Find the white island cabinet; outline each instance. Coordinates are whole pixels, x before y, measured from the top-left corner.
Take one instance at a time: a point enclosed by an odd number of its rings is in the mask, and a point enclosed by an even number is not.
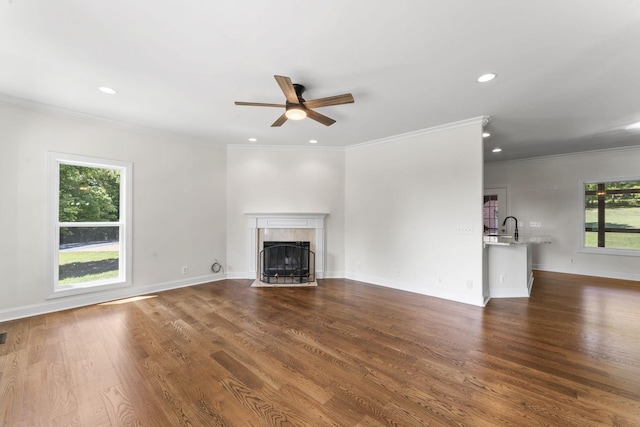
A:
[[[509,238],[485,238],[485,245],[487,245],[487,261],[489,288],[489,298],[529,297],[534,279],[532,271],[532,244],[550,243],[550,239],[545,236],[539,237],[520,238],[517,242]]]

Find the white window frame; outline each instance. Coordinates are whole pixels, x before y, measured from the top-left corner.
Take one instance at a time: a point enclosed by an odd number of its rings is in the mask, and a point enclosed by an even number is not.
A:
[[[132,286],[132,190],[133,164],[130,162],[55,152],[49,152],[49,222],[48,243],[47,247],[48,261],[48,275],[51,283],[49,299],[73,295],[83,294]],[[89,282],[72,286],[59,286],[59,259],[60,227],[77,226],[105,226],[105,223],[89,223],[85,222],[71,223],[59,222],[59,202],[60,168],[61,164],[73,165],[118,170],[120,174],[120,221],[108,223],[119,228],[119,276],[115,278]]]
[[[580,246],[578,252],[583,253],[606,255],[614,255],[640,257],[640,250],[627,249],[592,247],[585,246],[585,233],[586,215],[585,206],[586,200],[585,189],[585,185],[590,184],[629,181],[640,181],[640,176],[633,176],[629,177],[620,177],[614,178],[581,180],[579,186],[580,216]]]

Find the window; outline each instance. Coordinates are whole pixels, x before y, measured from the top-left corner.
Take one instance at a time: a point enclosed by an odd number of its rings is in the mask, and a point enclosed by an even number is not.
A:
[[[51,194],[51,268],[54,296],[82,293],[130,285],[131,257],[131,163],[50,152]]]
[[[584,248],[600,252],[616,252],[640,255],[640,179],[630,180],[602,182],[592,182],[584,184]]]
[[[501,224],[507,216],[508,198],[509,187],[508,186],[500,187],[484,188],[483,212],[484,232],[486,234],[499,234],[501,231]]]
[[[499,220],[498,217],[499,208],[498,201],[498,195],[486,195],[485,193],[484,198],[483,210],[484,232],[487,233],[498,233]]]

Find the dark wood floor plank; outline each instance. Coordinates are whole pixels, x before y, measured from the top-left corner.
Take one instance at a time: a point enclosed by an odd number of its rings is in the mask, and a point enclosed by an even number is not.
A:
[[[414,426],[467,425],[492,427],[506,425],[637,426],[640,414],[640,283],[634,282],[535,271],[535,282],[531,298],[493,299],[485,309],[342,279],[325,279],[316,288],[251,288],[248,280],[227,280],[121,301],[1,323],[0,330],[8,332],[6,343],[0,346],[0,425],[93,425],[322,426]]]

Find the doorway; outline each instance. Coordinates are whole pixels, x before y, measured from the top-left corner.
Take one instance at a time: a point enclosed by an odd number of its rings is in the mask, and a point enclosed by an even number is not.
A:
[[[495,234],[499,233],[500,226],[508,215],[508,187],[503,187],[484,188],[484,195],[483,212],[484,234]]]

